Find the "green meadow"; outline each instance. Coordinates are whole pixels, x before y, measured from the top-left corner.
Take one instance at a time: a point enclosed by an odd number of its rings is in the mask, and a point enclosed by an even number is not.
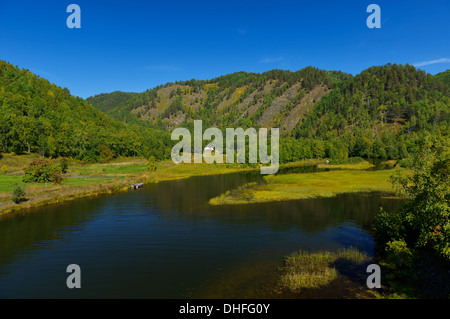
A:
[[[265,183],[261,184],[248,184],[227,192],[210,200],[210,204],[214,205],[256,203],[263,202],[292,200],[319,197],[331,197],[341,193],[378,191],[389,192],[394,192],[390,180],[393,170],[381,170],[367,171],[360,168],[354,169],[346,169],[340,166],[339,169],[332,169],[328,171],[312,173],[277,175],[271,175],[264,177]]]

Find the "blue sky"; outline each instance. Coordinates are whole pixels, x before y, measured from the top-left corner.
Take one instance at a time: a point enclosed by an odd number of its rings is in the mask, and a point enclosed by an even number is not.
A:
[[[148,1],[130,0],[126,1],[86,0],[0,0],[0,59],[30,70],[60,86],[69,88],[72,94],[85,98],[96,94],[115,91],[141,92],[158,85],[178,80],[207,79],[238,71],[262,72],[276,68],[295,71],[310,65],[329,70],[340,70],[354,75],[371,66],[389,63],[412,64],[433,74],[450,69],[450,0],[412,1],[382,1],[376,0],[316,1],[244,1],[194,1]],[[381,7],[382,29],[368,29],[366,8],[373,2]],[[69,29],[66,24],[68,4],[79,4],[81,11],[81,29]]]

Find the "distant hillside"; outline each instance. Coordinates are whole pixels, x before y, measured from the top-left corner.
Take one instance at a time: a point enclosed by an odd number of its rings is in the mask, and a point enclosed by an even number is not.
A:
[[[348,80],[352,76],[339,72],[329,72],[309,67],[296,72],[273,70],[261,74],[241,72],[230,74],[206,81],[193,80],[166,84],[139,94],[133,93],[116,92],[94,96],[87,99],[89,103],[117,119],[128,122],[136,122],[143,121],[156,127],[169,129],[179,126],[189,126],[193,119],[202,119],[206,125],[221,127],[244,126],[265,127],[280,126],[285,133],[292,130],[305,113],[311,110],[318,101],[339,83]]]
[[[82,99],[72,96],[69,91],[52,84],[27,70],[21,69],[0,60],[0,152],[7,152],[24,153],[37,152],[47,157],[66,156],[84,160],[97,161],[103,158],[113,156],[153,155],[159,158],[167,157],[170,153],[166,151],[170,141],[170,136],[165,132],[127,125],[111,118]]]
[[[325,71],[310,67],[296,72],[273,70],[261,74],[241,72],[230,74],[207,81],[194,80],[166,84],[139,94],[118,92],[90,97],[88,101],[117,119],[128,122],[139,123],[170,130],[179,125],[192,129],[193,119],[203,119],[205,126],[228,127],[280,127],[282,135],[281,146],[281,161],[286,162],[315,157],[344,158],[351,156],[389,158],[403,158],[414,152],[417,141],[427,134],[449,134],[450,109],[448,71],[433,76],[410,65],[387,64],[370,68],[355,76],[335,71]]]
[[[323,158],[344,159],[350,156],[371,157],[387,159],[406,158],[417,149],[417,141],[431,135],[449,135],[450,119],[450,87],[446,79],[447,71],[434,77],[409,65],[389,65],[372,67],[355,76],[335,71],[326,71],[308,67],[296,72],[273,70],[261,74],[240,72],[205,81],[193,80],[166,84],[141,93],[116,92],[98,95],[85,100],[71,96],[69,91],[56,86],[30,72],[0,60],[0,152],[36,152],[49,157],[67,156],[90,161],[100,161],[113,156],[154,155],[157,159],[170,158],[170,130],[180,125],[192,129],[193,119],[203,119],[204,126],[229,127],[281,127],[280,156],[282,163],[307,158]]]
[[[445,82],[448,84],[450,84],[450,70],[448,70],[437,74],[434,76],[435,78]]]

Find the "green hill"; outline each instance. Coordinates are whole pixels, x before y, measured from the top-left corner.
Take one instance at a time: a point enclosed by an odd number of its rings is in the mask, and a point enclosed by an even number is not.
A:
[[[450,90],[448,82],[442,80],[449,71],[433,76],[408,65],[389,65],[372,67],[355,76],[336,71],[326,71],[310,67],[295,72],[279,70],[273,70],[261,74],[240,72],[205,81],[193,80],[166,84],[141,93],[116,92],[94,96],[85,100],[72,96],[67,89],[63,89],[29,72],[0,60],[0,147],[2,152],[34,152],[51,157],[66,156],[84,160],[97,161],[112,155],[117,156],[152,155],[159,159],[170,157],[170,131],[177,126],[192,128],[194,118],[203,120],[204,126],[229,127],[280,127],[282,135],[280,155],[282,163],[307,158],[324,157],[338,159],[353,157],[404,158],[415,152],[417,142],[427,134],[449,134]]]
[[[193,119],[202,119],[207,125],[220,127],[245,126],[263,127],[281,126],[284,131],[290,131],[308,110],[312,109],[317,102],[338,83],[352,76],[339,72],[329,72],[310,67],[296,72],[277,70],[269,71],[261,74],[241,72],[230,74],[206,81],[193,80],[166,84],[139,94],[119,92],[98,95],[87,99],[88,102],[119,120],[130,122],[145,122],[157,127],[169,129],[179,126],[189,126]]]
[[[202,119],[206,126],[227,127],[280,127],[283,137],[281,143],[281,158],[283,162],[316,157],[343,158],[350,156],[358,157],[403,158],[415,150],[416,141],[426,134],[447,134],[449,121],[449,85],[442,79],[446,73],[434,77],[409,65],[388,64],[384,66],[374,66],[355,76],[335,71],[326,71],[308,67],[296,72],[273,70],[261,74],[241,72],[230,74],[206,81],[193,80],[166,84],[139,94],[118,92],[100,95],[87,99],[90,103],[122,121],[139,123],[170,130],[177,126],[192,127],[193,119]]]
[[[111,118],[82,99],[71,95],[68,89],[63,89],[36,75],[27,70],[18,68],[10,64],[0,60],[0,151],[4,152],[27,153],[35,152],[47,157],[56,157],[63,156],[76,158],[81,160],[96,161],[101,160],[102,156],[116,156],[153,155],[159,158],[166,157],[170,154],[167,150],[170,140],[168,133],[136,126],[127,125]]]
[[[435,78],[445,82],[445,83],[450,84],[450,70],[448,70],[437,74],[434,76]]]
[[[310,144],[312,150],[303,156],[325,156],[333,158],[343,158],[349,156],[389,158],[399,158],[406,157],[411,152],[415,152],[415,147],[417,140],[422,138],[423,134],[448,134],[450,117],[450,101],[449,97],[450,89],[448,85],[423,71],[417,70],[412,66],[394,65],[389,64],[384,66],[372,67],[360,73],[326,96],[317,104],[313,110],[291,133],[291,143]]]

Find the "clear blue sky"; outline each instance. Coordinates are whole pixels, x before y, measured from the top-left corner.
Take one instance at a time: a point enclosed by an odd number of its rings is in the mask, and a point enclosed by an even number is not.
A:
[[[130,0],[126,1],[86,0],[0,0],[0,58],[22,68],[26,68],[60,86],[69,88],[72,94],[83,97],[116,90],[140,92],[158,85],[178,80],[207,79],[238,71],[262,72],[276,68],[295,71],[310,65],[329,70],[339,70],[355,74],[371,66],[389,63],[413,64],[433,74],[450,69],[450,0],[382,1],[378,0],[314,1],[293,0],[261,1],[215,1],[150,1]],[[71,2],[81,6],[81,29],[70,29],[66,27],[67,7]],[[382,29],[368,29],[366,8],[373,2],[381,7]]]

